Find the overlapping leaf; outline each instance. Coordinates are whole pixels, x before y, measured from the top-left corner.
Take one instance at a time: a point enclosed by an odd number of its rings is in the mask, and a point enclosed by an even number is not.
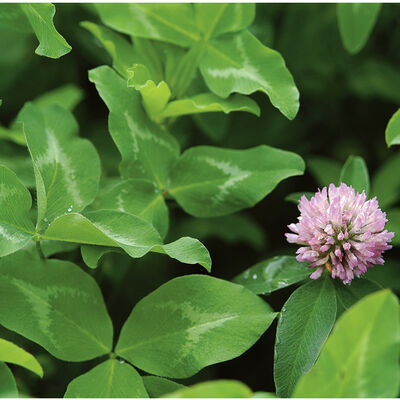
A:
[[[385,132],[386,140],[387,145],[390,147],[390,146],[400,144],[400,109],[396,112],[395,112],[389,121]]]
[[[85,374],[79,376],[70,382],[64,397],[67,398],[147,398],[148,396],[141,377],[135,369],[126,363],[122,363],[115,359],[110,359],[98,365]]]
[[[13,374],[5,363],[0,362],[0,397],[3,398],[14,398],[18,397],[18,392],[15,380]]]
[[[25,251],[21,251],[0,260],[0,323],[7,328],[14,331],[39,344],[56,357],[68,361],[85,361],[102,355],[111,351],[113,331],[111,321],[107,313],[100,290],[93,278],[86,274],[77,266],[67,261],[51,260],[42,260]]]
[[[146,372],[172,378],[184,378],[194,374],[206,366],[231,359],[240,355],[255,343],[272,322],[275,316],[268,304],[246,289],[239,285],[204,275],[189,275],[171,280],[143,299],[136,305],[122,329],[115,352]]]
[[[301,175],[304,170],[304,163],[300,156],[293,153],[262,145],[257,147],[245,150],[234,150],[205,146],[194,147],[184,152],[174,169],[169,192],[177,201],[186,212],[198,217],[211,217],[225,215],[254,205],[274,189],[280,181],[291,176]]]
[[[349,156],[342,168],[340,176],[340,181],[352,186],[356,190],[354,191],[361,193],[364,189],[368,198],[370,185],[369,180],[369,175],[367,167],[365,162],[363,158],[358,156]]]
[[[142,378],[147,392],[151,398],[158,398],[170,393],[177,391],[177,390],[185,388],[185,386],[176,382],[161,377],[155,376],[143,376]]]

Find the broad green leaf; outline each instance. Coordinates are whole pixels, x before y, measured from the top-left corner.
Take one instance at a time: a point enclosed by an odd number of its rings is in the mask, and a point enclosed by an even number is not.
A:
[[[384,227],[390,232],[394,232],[395,234],[394,238],[392,240],[391,244],[395,246],[396,246],[400,245],[400,208],[392,208],[394,209],[390,209],[387,213],[387,219],[388,221],[386,226]]]
[[[181,389],[185,388],[185,386],[165,378],[154,376],[143,376],[142,379],[147,392],[151,398],[158,398]]]
[[[364,189],[366,194],[368,198],[370,185],[369,176],[368,170],[365,162],[363,158],[358,156],[349,156],[342,168],[340,176],[339,183],[342,182],[352,186],[356,190],[354,191],[361,193]]]
[[[76,243],[72,243],[57,241],[45,240],[41,240],[40,243],[41,248],[45,257],[47,258],[52,256],[53,255],[61,253],[68,252],[72,251],[78,248],[78,245]]]
[[[18,130],[7,128],[0,125],[0,139],[10,140],[11,141],[19,145],[26,145],[26,142],[24,137],[23,132],[22,132]]]
[[[33,372],[43,378],[43,370],[41,366],[35,358],[29,353],[24,350],[13,343],[7,340],[0,338],[0,361],[14,364],[19,365]]]
[[[352,54],[356,54],[364,47],[377,20],[382,4],[378,3],[341,3],[337,5],[337,12],[339,29],[343,44],[347,51]]]
[[[149,116],[153,116],[159,114],[165,107],[171,96],[171,92],[168,84],[164,81],[162,81],[157,84],[153,81],[150,73],[147,67],[141,64],[135,64],[134,66],[128,69],[129,76],[128,81],[128,87],[133,87],[137,90],[139,90],[142,96],[143,105]]]
[[[43,229],[58,216],[72,211],[79,212],[94,200],[97,193],[100,176],[100,161],[95,148],[88,140],[77,137],[78,126],[72,114],[62,107],[55,105],[47,107],[42,110],[31,103],[27,103],[18,115],[18,122],[22,122],[30,154],[33,161],[36,180],[38,208],[38,223],[39,229]]]
[[[290,397],[299,378],[313,366],[318,357],[322,346],[329,334],[335,322],[336,316],[336,294],[330,277],[327,273],[323,278],[307,283],[296,290],[289,298],[283,306],[278,323],[275,346],[274,367],[274,379],[278,397]]]
[[[399,362],[399,341],[400,329],[399,316],[400,312],[398,299],[388,290],[383,290],[365,297],[344,313],[336,323],[332,333],[323,347],[320,356],[313,369],[300,380],[294,392],[294,397],[355,397],[367,398],[374,397],[383,398],[394,397],[398,395],[400,371]]]
[[[213,238],[219,239],[231,244],[240,243],[246,243],[258,250],[264,249],[266,244],[266,238],[265,231],[250,215],[240,214],[234,214],[226,216],[213,218],[196,218],[188,217],[174,224],[173,229],[174,237],[178,236],[189,235],[203,241]]]
[[[15,380],[13,374],[5,363],[0,362],[0,398],[17,398],[18,396],[18,392]]]
[[[84,21],[79,24],[94,35],[98,39],[112,59],[113,67],[126,79],[130,76],[127,71],[134,64],[138,62],[138,60],[132,45],[122,36],[107,28],[88,21]]]
[[[157,116],[159,118],[175,117],[183,115],[210,112],[217,112],[221,111],[227,114],[234,111],[242,111],[251,113],[255,115],[259,116],[260,110],[256,102],[250,98],[238,94],[233,95],[226,99],[221,98],[211,93],[203,93],[194,96],[170,102]]]
[[[174,168],[169,192],[186,212],[197,217],[210,217],[226,215],[253,206],[271,192],[280,181],[292,176],[301,175],[304,170],[304,162],[297,154],[262,145],[250,149],[242,150],[225,149],[207,146],[197,146],[185,151]]]
[[[48,106],[53,105],[58,105],[63,107],[72,112],[76,106],[80,103],[84,96],[83,90],[77,86],[73,84],[67,84],[47,92],[33,100],[33,103],[40,108],[44,109]]]
[[[192,264],[198,263],[209,271],[211,270],[211,261],[209,253],[202,243],[195,239],[188,237],[184,237],[168,244],[163,244],[160,235],[150,223],[134,215],[112,210],[99,210],[82,215],[77,213],[66,214],[55,219],[41,237],[48,240],[55,240],[92,245],[117,247],[121,248],[133,258],[141,257],[151,251],[165,254],[183,263]],[[99,248],[98,252],[104,252],[104,248]]]
[[[110,359],[98,365],[85,374],[79,376],[70,382],[63,398],[147,398],[148,396],[141,377],[135,369],[127,363],[121,362],[115,359]]]
[[[227,3],[194,3],[196,24],[207,39],[215,37],[228,32],[233,32],[240,31],[248,27],[253,22],[255,15],[255,4]]]
[[[249,94],[257,91],[261,91],[267,94],[272,104],[282,112],[287,118],[292,119],[296,116],[299,106],[299,93],[296,87],[291,74],[287,68],[281,55],[276,51],[265,46],[249,32],[245,30],[237,34],[225,36],[217,39],[213,39],[209,42],[207,51],[200,64],[200,69],[207,85],[213,92],[219,96],[226,98],[233,92],[244,94]]]
[[[160,189],[164,189],[169,180],[171,169],[179,157],[179,146],[175,138],[151,121],[145,114],[141,105],[140,94],[133,88],[127,87],[126,82],[121,78],[109,67],[103,66],[90,71],[89,76],[90,81],[94,83],[100,95],[110,111],[109,120],[109,130],[122,156],[121,172],[125,178],[143,178],[155,182]]]
[[[144,219],[152,224],[159,232],[161,237],[165,237],[168,231],[169,221],[168,209],[165,202],[163,194],[152,182],[146,180],[134,179],[128,179],[117,182],[113,185],[102,195],[97,204],[97,209],[103,209],[116,210],[135,215]]]
[[[4,166],[12,170],[17,176],[23,184],[25,186],[28,188],[35,188],[35,179],[32,161],[29,155],[24,156],[12,155],[6,156],[0,155],[0,165]]]
[[[98,357],[111,351],[113,331],[112,324],[107,312],[100,290],[95,280],[71,262],[55,260],[42,260],[27,252],[20,252],[0,259],[0,324],[7,328],[20,334],[44,347],[51,355],[66,361],[83,361]]]
[[[393,205],[400,199],[400,175],[392,172],[400,170],[400,150],[386,160],[375,173],[372,180],[371,197],[377,196],[381,208],[384,210]]]
[[[272,292],[299,282],[306,279],[310,276],[311,272],[306,263],[299,263],[294,256],[276,256],[274,257],[260,262],[244,271],[233,279],[233,282],[240,284],[257,294],[268,294]]]
[[[328,186],[332,183],[336,184],[339,181],[341,172],[341,167],[340,163],[335,160],[323,157],[315,156],[306,160],[307,168],[313,176],[320,187]]]
[[[263,300],[243,287],[229,282],[204,275],[188,275],[171,280],[137,303],[123,327],[115,352],[146,372],[171,378],[183,378],[191,376],[206,366],[231,359],[240,355],[252,346],[273,321],[275,314]]]
[[[109,3],[97,3],[96,7],[104,24],[120,32],[143,38],[154,39],[168,42],[185,47],[200,39],[200,35],[198,29],[195,24],[192,6],[191,4],[154,4],[148,3],[144,4],[134,3],[115,4]]]
[[[249,387],[239,381],[231,380],[213,380],[215,381],[202,382],[189,387],[180,389],[163,397],[172,398],[248,398],[252,397],[252,393]]]
[[[366,279],[362,278],[360,279],[356,279],[352,281],[351,285],[346,285],[341,282],[343,281],[335,280],[334,283],[337,300],[337,315],[339,315],[360,300],[365,296],[383,288],[376,283]]]
[[[308,200],[310,200],[315,194],[316,193],[308,192],[295,192],[286,196],[284,200],[295,204],[298,204],[302,196],[305,195]]]
[[[70,52],[71,51],[71,47],[61,35],[56,30],[53,23],[53,18],[55,14],[55,6],[50,3],[27,3],[23,4],[19,4],[28,19],[39,42],[39,46],[35,50],[36,54],[52,58],[58,58]]]
[[[31,209],[32,201],[30,193],[13,172],[6,167],[0,165],[0,258],[17,251],[24,247],[31,239],[35,232],[34,226],[29,216],[29,210]]]
[[[394,113],[394,114],[389,121],[385,132],[386,142],[388,146],[389,147],[393,145],[395,145],[400,144],[400,109]]]

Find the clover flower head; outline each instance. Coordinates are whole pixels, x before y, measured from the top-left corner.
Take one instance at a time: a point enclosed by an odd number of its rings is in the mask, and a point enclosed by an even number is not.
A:
[[[366,192],[358,193],[351,187],[341,182],[339,188],[332,184],[320,190],[309,200],[304,196],[300,199],[298,207],[300,212],[297,223],[293,223],[288,226],[292,233],[285,233],[288,242],[303,245],[297,251],[297,261],[311,263],[310,268],[318,268],[311,274],[310,278],[315,279],[319,278],[326,267],[333,278],[339,277],[346,284],[350,284],[355,276],[359,277],[366,272],[368,268],[378,264],[385,264],[381,254],[392,247],[389,243],[395,234],[384,229],[387,220],[386,214],[380,210],[377,198],[366,200]]]

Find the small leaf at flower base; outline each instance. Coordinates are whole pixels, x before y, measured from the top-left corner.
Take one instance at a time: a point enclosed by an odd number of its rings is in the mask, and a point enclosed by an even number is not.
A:
[[[191,376],[207,366],[237,357],[251,347],[271,324],[276,315],[267,303],[251,292],[239,285],[205,275],[188,275],[171,280],[137,303],[124,325],[115,352],[146,372],[171,378],[183,378]]]
[[[185,47],[200,39],[200,35],[198,29],[195,24],[192,6],[191,4],[170,4],[166,7],[162,4],[157,4],[145,3],[147,4],[134,3],[115,4],[109,3],[98,3],[96,7],[104,24],[120,32],[139,37],[164,41]]]
[[[330,183],[336,183],[339,181],[341,172],[341,167],[340,163],[335,160],[324,157],[319,157],[315,156],[308,159],[306,161],[307,168],[313,176],[320,187],[329,186]]]
[[[17,398],[18,396],[18,392],[16,384],[15,379],[11,371],[5,363],[0,362],[0,398]]]
[[[170,393],[175,392],[178,390],[185,388],[185,386],[179,383],[161,377],[155,376],[143,376],[142,378],[147,392],[151,398],[158,398]]]
[[[369,181],[369,175],[367,167],[365,162],[363,158],[358,156],[349,156],[342,168],[340,177],[340,181],[352,186],[356,192],[362,193],[364,189],[367,197],[368,197],[370,184]]]
[[[58,105],[52,105],[42,109],[31,103],[27,103],[18,115],[18,122],[22,123],[30,153],[33,161],[36,180],[38,208],[38,220],[39,230],[45,229],[57,216],[73,211],[79,212],[94,200],[97,193],[100,176],[100,161],[95,148],[88,140],[77,137],[78,126],[71,113]]]
[[[389,147],[393,145],[397,145],[400,144],[400,109],[394,113],[394,114],[389,121],[385,132],[386,142],[388,146]]]
[[[379,284],[364,278],[356,279],[352,281],[351,285],[346,285],[339,281],[334,281],[335,288],[337,300],[337,316],[341,315],[344,311],[348,309],[358,301],[367,295],[380,290],[382,288]]]
[[[226,149],[208,146],[201,146],[193,147],[183,153],[173,171],[169,192],[183,209],[190,214],[197,217],[212,217],[226,215],[254,205],[271,192],[280,181],[292,176],[301,175],[304,170],[304,162],[297,154],[263,145],[244,150],[238,150]]]
[[[71,51],[71,47],[61,35],[56,30],[53,23],[53,18],[55,14],[55,6],[50,3],[26,3],[22,4],[19,4],[28,19],[36,36],[38,37],[39,45],[35,51],[36,54],[52,58],[59,58]]]
[[[313,369],[300,380],[294,392],[293,397],[334,397],[341,398],[345,397],[358,398],[389,398],[398,396],[400,371],[399,360],[399,342],[400,328],[399,317],[400,311],[398,298],[388,290],[383,290],[367,296],[358,302],[343,314],[335,325],[332,333],[323,347],[320,356]]]
[[[337,5],[337,13],[339,29],[344,46],[349,53],[354,54],[358,53],[365,45],[378,17],[382,4],[376,3],[341,3]]]
[[[0,362],[5,362],[14,364],[19,365],[33,372],[43,378],[43,370],[41,366],[38,362],[32,355],[13,343],[7,340],[0,338]]]
[[[258,116],[260,115],[260,110],[256,102],[250,98],[238,94],[230,96],[229,98],[225,99],[211,93],[204,93],[171,102],[156,116],[159,118],[175,117],[183,115],[210,112],[223,112],[226,114],[235,111],[242,111],[251,113]]]
[[[255,15],[255,4],[231,3],[194,3],[196,23],[207,39],[215,37],[225,33],[240,31],[248,27],[253,22]]]
[[[121,171],[124,178],[137,178],[150,180],[156,184],[159,189],[164,189],[168,183],[172,168],[179,156],[179,145],[174,137],[162,129],[148,118],[141,105],[140,93],[134,88],[127,87],[126,81],[120,77],[110,67],[102,66],[90,71],[89,76],[90,81],[93,82],[110,111],[109,120],[109,130],[122,156]]]
[[[162,81],[157,84],[153,80],[147,67],[141,64],[136,64],[127,70],[129,74],[128,81],[128,87],[133,87],[137,90],[139,90],[142,96],[143,105],[149,116],[156,116],[163,111],[167,103],[171,96],[171,92],[168,84],[164,81]]]
[[[112,59],[114,68],[125,78],[128,78],[129,74],[127,70],[132,67],[132,65],[139,61],[132,45],[121,35],[105,27],[101,26],[89,21],[84,21],[79,24],[94,35],[98,39]]]
[[[209,89],[220,97],[226,98],[232,93],[250,94],[256,91],[261,91],[268,95],[272,104],[277,108],[289,119],[293,119],[297,114],[299,107],[299,93],[292,77],[280,53],[265,46],[246,29],[239,33],[228,35],[209,41],[206,54],[200,62],[200,70]]]
[[[317,359],[322,346],[329,334],[335,322],[336,314],[336,298],[334,288],[330,276],[326,275],[325,277],[310,282],[297,289],[287,300],[282,309],[278,324],[276,338],[274,364],[274,379],[278,397],[290,397],[299,378],[311,368]]]
[[[164,239],[168,231],[169,223],[169,218],[168,209],[162,194],[151,181],[135,179],[128,179],[118,181],[102,193],[97,205],[97,209],[103,209],[116,210],[135,215],[144,219],[152,224]]]
[[[395,204],[400,198],[400,174],[393,174],[393,171],[396,171],[400,169],[400,152],[397,152],[386,160],[375,173],[372,180],[371,197],[377,196],[378,199],[381,206],[384,210]]]
[[[213,381],[203,382],[178,390],[162,397],[171,398],[248,398],[252,397],[252,393],[249,387],[241,382],[233,380],[215,380]]]
[[[124,362],[114,359],[110,359],[98,365],[85,374],[79,376],[70,382],[63,398],[149,398],[143,383],[142,379],[138,372],[130,365]]]
[[[386,230],[387,228],[389,232],[393,232],[396,234],[395,235],[392,240],[391,244],[394,246],[399,246],[400,244],[400,209],[398,206],[397,208],[393,208],[389,210],[388,209],[387,215],[388,223],[387,221]]]
[[[43,239],[54,240],[101,246],[118,247],[134,258],[142,257],[150,251],[166,254],[184,263],[191,264],[198,263],[209,271],[211,270],[211,260],[208,251],[203,244],[196,239],[184,237],[168,244],[163,244],[160,235],[150,223],[134,215],[118,211],[108,210],[98,210],[100,211],[89,212],[84,215],[76,213],[65,214],[53,221],[42,236]],[[104,252],[104,248],[99,248],[96,255],[92,252],[90,259],[99,259]],[[91,267],[94,262],[90,261]]]
[[[21,251],[0,260],[0,323],[5,327],[43,346],[49,353],[58,358],[67,361],[84,361],[98,357],[111,351],[113,331],[112,324],[107,312],[100,290],[94,279],[71,262],[55,260],[42,260],[25,251]]]
[[[286,196],[284,200],[295,204],[298,204],[299,201],[304,194],[309,201],[315,194],[316,193],[308,192],[295,192]]]
[[[260,262],[246,270],[233,279],[233,282],[240,284],[257,294],[268,294],[272,292],[299,282],[310,277],[311,272],[306,263],[299,263],[294,256],[277,256]]]
[[[31,196],[29,192],[12,171],[6,167],[0,165],[0,185],[1,189],[0,196],[0,258],[17,251],[25,246],[32,238],[35,233],[35,228],[29,216],[29,212],[31,208],[32,202]]]

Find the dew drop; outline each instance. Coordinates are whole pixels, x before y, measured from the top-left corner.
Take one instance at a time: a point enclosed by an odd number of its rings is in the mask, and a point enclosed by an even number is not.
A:
[[[73,204],[72,206],[71,204],[67,210],[69,212],[71,212],[73,208]]]
[[[120,359],[118,360],[120,364],[124,364],[126,362],[124,360]]]
[[[255,279],[257,279],[257,274],[253,274],[252,278]]]

